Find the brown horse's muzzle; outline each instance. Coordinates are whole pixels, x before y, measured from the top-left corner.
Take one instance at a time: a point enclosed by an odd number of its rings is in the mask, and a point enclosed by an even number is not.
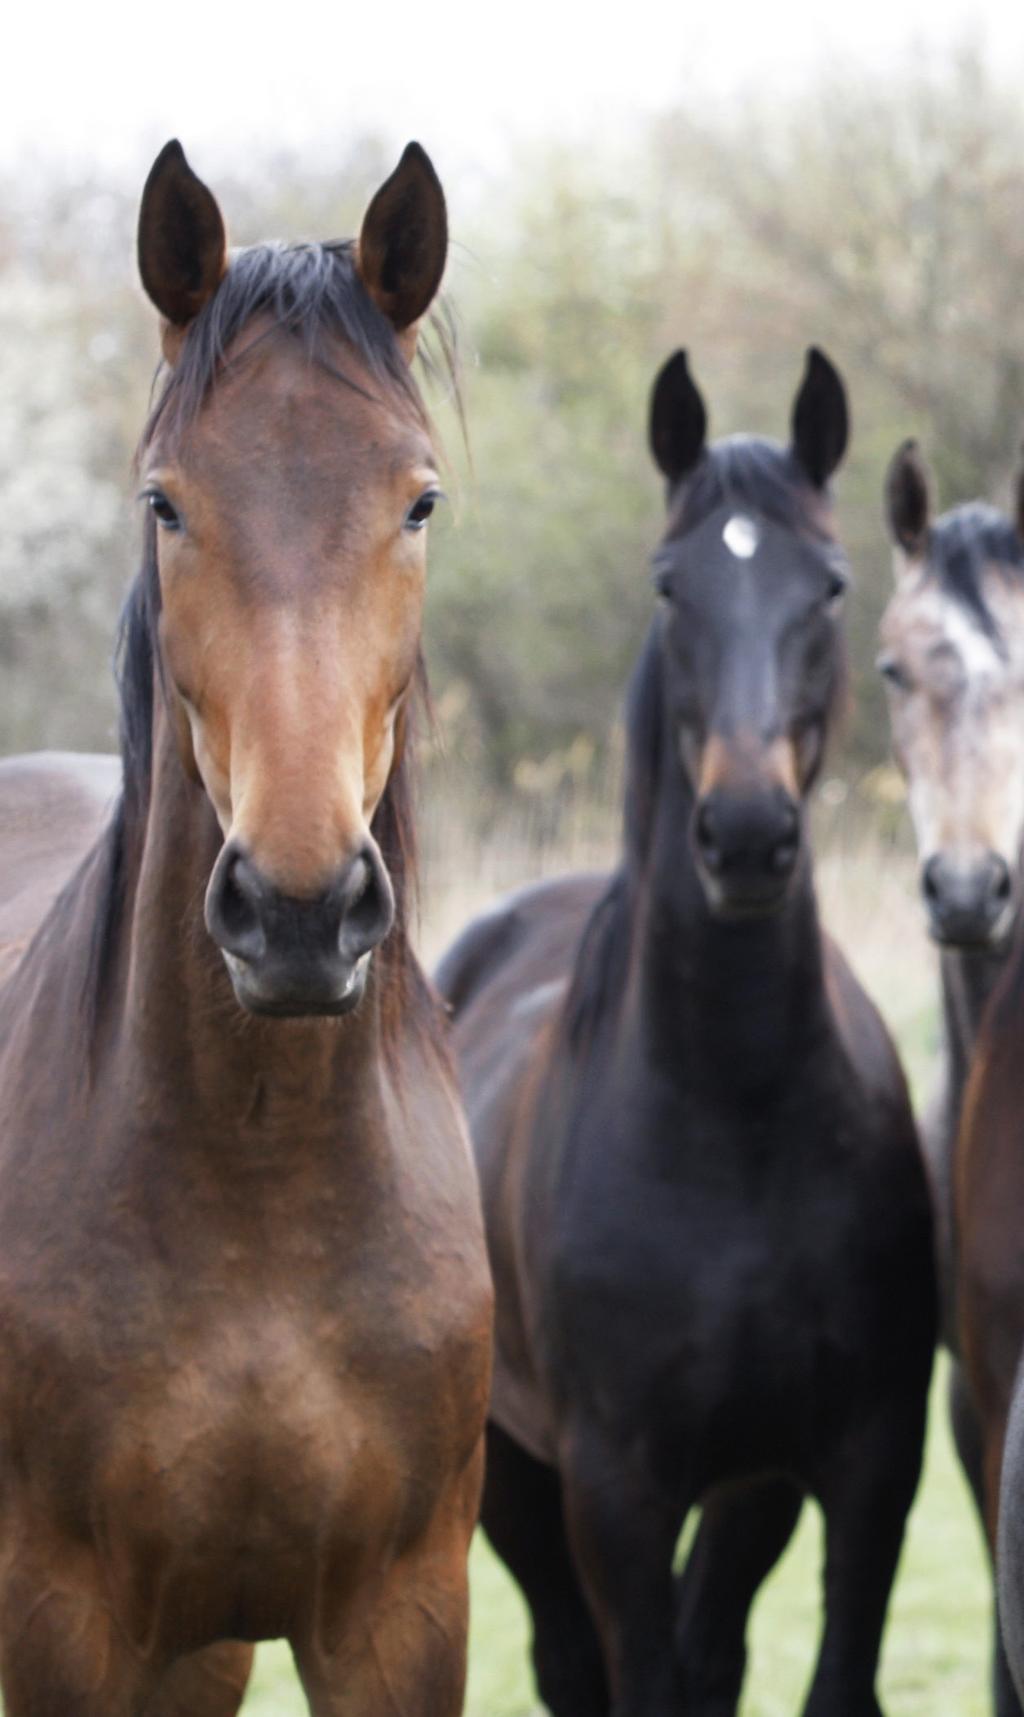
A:
[[[250,1012],[283,1016],[334,1015],[350,1012],[362,998],[371,953],[393,926],[395,896],[377,847],[369,841],[341,868],[331,885],[309,900],[288,896],[270,882],[236,841],[227,842],[213,870],[206,895],[205,918],[210,935],[223,952],[238,1002]]]

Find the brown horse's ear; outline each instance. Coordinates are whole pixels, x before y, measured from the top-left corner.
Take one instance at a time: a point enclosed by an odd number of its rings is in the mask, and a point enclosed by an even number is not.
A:
[[[794,403],[792,418],[792,450],[815,487],[823,488],[838,467],[846,450],[849,434],[849,415],[846,392],[839,373],[822,351],[813,346],[808,349],[804,376]]]
[[[175,328],[182,328],[196,316],[219,285],[228,264],[225,226],[214,197],[189,166],[179,141],[173,139],[164,146],[151,168],[142,196],[137,239],[138,266],[144,289],[163,317]]]
[[[926,548],[933,508],[931,477],[916,440],[908,439],[897,450],[890,463],[885,480],[885,509],[888,528],[895,544],[916,560]]]
[[[368,294],[400,335],[412,331],[413,339],[402,344],[415,347],[414,329],[437,294],[444,270],[448,245],[447,214],[443,190],[428,155],[417,142],[409,142],[396,169],[375,194],[364,217],[357,248],[357,269]]]
[[[649,412],[649,444],[656,465],[673,486],[692,471],[704,450],[707,428],[707,415],[702,397],[691,376],[686,352],[678,349],[665,363],[656,378],[652,391]]]

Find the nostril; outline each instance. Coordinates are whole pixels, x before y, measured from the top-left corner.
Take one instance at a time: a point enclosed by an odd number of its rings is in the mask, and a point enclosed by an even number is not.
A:
[[[718,839],[718,832],[715,817],[711,806],[705,802],[700,805],[697,812],[695,827],[696,840],[703,862],[710,871],[719,871],[722,867],[722,855]]]
[[[796,860],[798,847],[796,841],[790,838],[784,840],[777,845],[772,856],[772,867],[776,873],[781,875],[790,872],[793,868]]]
[[[797,808],[792,802],[787,800],[780,807],[777,839],[770,855],[770,868],[778,875],[788,874],[793,868],[796,862],[799,846],[799,813]]]
[[[258,962],[266,953],[266,937],[259,908],[260,898],[259,884],[252,867],[240,852],[226,851],[216,869],[208,891],[206,915],[208,928],[212,937],[224,951],[248,962]]]
[[[997,868],[992,890],[993,899],[1000,904],[1004,904],[1009,900],[1012,890],[1012,881],[1009,869],[1005,862],[1001,859],[996,859]]]
[[[377,945],[390,930],[394,911],[393,893],[382,862],[368,849],[353,860],[343,884],[341,918],[338,937],[339,950],[350,958],[357,959]]]
[[[928,861],[923,868],[921,885],[923,894],[929,905],[934,906],[939,902],[940,892],[937,861],[933,858]]]

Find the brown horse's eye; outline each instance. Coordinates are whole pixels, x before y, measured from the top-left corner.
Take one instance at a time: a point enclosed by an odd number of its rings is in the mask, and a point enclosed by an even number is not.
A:
[[[158,490],[151,490],[145,495],[148,503],[159,524],[166,529],[175,531],[181,529],[181,520],[175,508],[163,492]]]
[[[432,490],[425,493],[413,504],[406,516],[404,528],[412,530],[419,530],[423,528],[431,516],[440,495],[438,491]]]

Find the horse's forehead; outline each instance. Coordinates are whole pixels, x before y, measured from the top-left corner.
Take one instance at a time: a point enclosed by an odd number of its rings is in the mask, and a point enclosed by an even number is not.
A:
[[[981,621],[957,595],[945,590],[925,572],[915,581],[902,587],[891,601],[883,619],[882,634],[884,642],[910,652],[927,678],[930,667],[938,673],[951,658],[956,660],[968,686],[987,691],[1014,683],[1024,687],[1024,592],[1005,581],[994,567],[984,576],[985,598],[998,629],[998,639],[988,632]]]
[[[184,460],[200,472],[211,470],[210,461],[237,474],[248,470],[265,479],[269,470],[258,468],[260,459],[341,473],[392,475],[394,469],[432,461],[432,447],[425,428],[395,384],[374,375],[356,351],[339,340],[316,357],[307,354],[298,338],[274,332],[236,342],[180,446]]]

